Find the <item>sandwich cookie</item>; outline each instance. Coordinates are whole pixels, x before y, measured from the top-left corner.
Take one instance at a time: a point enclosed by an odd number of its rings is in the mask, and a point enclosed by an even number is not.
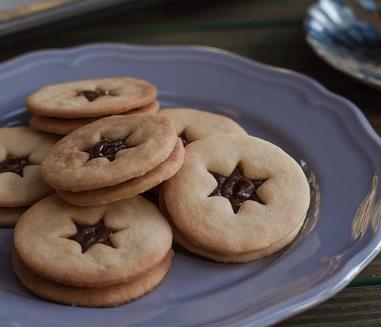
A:
[[[177,133],[182,140],[184,145],[186,145],[192,142],[211,135],[225,133],[236,133],[245,135],[246,131],[237,123],[228,117],[200,110],[187,108],[176,108],[172,109],[166,109],[161,111],[160,114],[172,118],[175,124]]]
[[[219,134],[196,141],[187,146],[184,164],[176,175],[161,186],[161,206],[167,213],[174,230],[175,241],[192,252],[220,262],[245,262],[261,258],[277,251],[289,244],[296,236],[303,225],[309,205],[310,197],[309,185],[302,170],[295,160],[280,148],[264,140],[249,136],[234,134]]]
[[[128,77],[117,77],[115,78],[108,78],[78,81],[66,83],[51,85],[44,87],[30,95],[27,99],[27,106],[29,111],[39,116],[61,118],[65,119],[82,118],[92,118],[125,113],[131,110],[147,106],[155,101],[157,94],[155,86],[146,81]]]
[[[171,249],[172,241],[171,227],[156,206],[139,196],[108,205],[84,208],[72,206],[55,195],[42,200],[30,208],[21,218],[15,227],[14,240],[13,268],[21,283],[34,293],[49,300],[67,304],[85,306],[112,306],[127,302],[148,292],[160,282],[168,271],[173,253]]]
[[[184,149],[176,134],[174,125],[171,119],[167,117],[153,114],[114,116],[101,119],[76,130],[59,141],[46,158],[42,165],[43,178],[51,186],[66,200],[76,205],[90,205],[103,204],[130,197],[146,191],[174,175],[181,166],[184,158]]]
[[[96,118],[86,118],[68,119],[49,117],[34,115],[33,114],[29,124],[32,129],[45,132],[61,135],[66,135],[70,133],[76,129],[82,126],[90,123],[98,119]],[[160,107],[159,101],[156,101],[146,106],[128,111],[126,114],[151,113],[154,113],[158,111]]]
[[[0,226],[13,226],[15,222],[22,212],[25,211],[25,207],[29,206],[46,196],[54,192],[42,179],[40,169],[40,164],[48,152],[54,145],[59,138],[48,134],[33,131],[26,127],[12,127],[10,128],[0,128]]]

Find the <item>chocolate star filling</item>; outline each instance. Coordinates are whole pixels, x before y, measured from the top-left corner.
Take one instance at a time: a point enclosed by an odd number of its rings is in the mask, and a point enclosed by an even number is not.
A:
[[[185,136],[185,132],[183,132],[179,135],[179,139],[180,138],[182,142],[184,147],[190,143],[186,138]]]
[[[124,137],[122,138],[114,141],[106,138],[100,141],[93,146],[84,151],[90,154],[90,156],[89,160],[96,159],[94,158],[104,157],[108,159],[109,161],[113,161],[115,158],[116,153],[124,149],[133,148],[127,144],[127,138],[129,137]]]
[[[218,184],[217,186],[209,196],[209,197],[216,196],[222,196],[228,199],[232,206],[234,213],[237,213],[243,202],[250,200],[255,201],[264,204],[264,203],[259,197],[256,193],[257,189],[266,181],[264,180],[252,180],[244,176],[241,170],[237,167],[229,176],[225,176],[215,173],[211,173],[215,178]]]
[[[23,177],[23,171],[25,166],[31,165],[27,157],[21,157],[21,158],[14,156],[8,156],[4,161],[0,163],[0,173],[11,172],[15,173],[22,177]]]
[[[96,224],[92,225],[84,225],[75,223],[77,230],[76,234],[68,238],[69,239],[75,241],[80,244],[82,249],[82,253],[86,252],[90,248],[95,244],[100,243],[113,247],[111,242],[110,237],[114,232],[108,228],[104,224],[102,220]]]
[[[84,96],[89,102],[92,102],[98,98],[98,97],[103,96],[110,95],[110,93],[109,91],[99,90],[91,91],[93,90],[85,90],[80,92],[76,95],[80,96]]]

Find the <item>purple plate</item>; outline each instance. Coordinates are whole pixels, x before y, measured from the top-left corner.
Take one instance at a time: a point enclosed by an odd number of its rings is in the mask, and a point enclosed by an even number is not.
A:
[[[299,312],[326,299],[341,290],[376,256],[381,247],[379,187],[377,177],[381,172],[381,140],[372,129],[361,112],[350,102],[329,92],[316,82],[304,76],[281,69],[268,67],[218,49],[190,47],[141,47],[112,44],[95,44],[67,50],[51,50],[25,55],[0,65],[0,109],[2,125],[22,124],[27,121],[24,105],[26,95],[46,84],[94,77],[131,75],[149,80],[158,86],[162,106],[186,106],[199,108],[231,116],[244,126],[250,134],[265,138],[285,149],[296,159],[307,163],[311,177],[316,176],[320,190],[314,201],[322,204],[315,208],[318,219],[307,226],[291,247],[277,255],[249,264],[229,265],[209,262],[178,249],[173,266],[164,282],[150,294],[130,304],[111,309],[91,309],[70,307],[43,301],[24,290],[17,282],[9,264],[12,230],[6,229],[0,230],[0,327],[38,327],[162,326],[267,326]]]

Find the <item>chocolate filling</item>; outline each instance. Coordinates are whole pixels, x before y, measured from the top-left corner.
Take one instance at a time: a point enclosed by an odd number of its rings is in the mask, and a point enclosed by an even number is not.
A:
[[[224,176],[216,173],[211,173],[215,178],[218,184],[217,186],[209,196],[222,196],[228,199],[232,206],[234,213],[237,213],[243,202],[251,200],[264,204],[264,203],[259,197],[256,193],[256,191],[266,180],[253,180],[246,178],[238,167],[228,176]]]
[[[185,132],[182,132],[179,136],[179,137],[181,140],[184,146],[184,147],[190,143],[192,143],[188,141],[185,136]]]
[[[127,139],[128,137],[124,137],[122,138],[114,141],[106,138],[100,141],[93,146],[84,151],[90,154],[90,156],[89,160],[96,159],[94,158],[104,157],[108,159],[109,161],[113,161],[115,158],[116,153],[122,150],[127,149],[132,147],[127,145]]]
[[[81,246],[83,254],[85,252],[95,244],[100,243],[107,245],[112,247],[113,246],[110,240],[110,236],[113,234],[112,230],[107,228],[102,221],[101,221],[96,224],[92,225],[84,225],[75,223],[77,229],[77,233],[68,239],[78,242]]]
[[[109,91],[99,90],[91,91],[93,90],[85,90],[80,92],[76,95],[80,96],[84,96],[89,102],[92,102],[98,98],[98,97],[103,96],[110,95],[110,93]]]
[[[11,172],[15,173],[22,177],[23,177],[23,170],[25,166],[31,165],[27,157],[21,157],[21,158],[14,156],[8,156],[4,161],[0,163],[0,173]]]

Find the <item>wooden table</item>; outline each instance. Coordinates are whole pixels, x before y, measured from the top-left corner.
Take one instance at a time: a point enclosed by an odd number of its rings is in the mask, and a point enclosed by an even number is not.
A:
[[[4,60],[32,50],[56,47],[68,47],[90,42],[109,41],[139,44],[188,44],[214,46],[232,51],[264,63],[287,68],[301,72],[314,78],[331,90],[351,100],[363,111],[377,132],[381,134],[381,97],[380,93],[344,76],[318,59],[306,44],[302,25],[308,6],[314,1],[308,0],[259,0],[211,1],[194,0],[190,1],[168,1],[148,8],[125,12],[121,10],[117,15],[101,19],[96,15],[89,15],[85,24],[82,19],[74,24],[62,24],[43,29],[45,34],[35,33],[24,33],[24,39],[0,41],[0,60]],[[344,290],[330,300],[310,310],[280,324],[277,326],[317,326],[321,327],[336,326],[381,326],[381,256],[379,256]]]

